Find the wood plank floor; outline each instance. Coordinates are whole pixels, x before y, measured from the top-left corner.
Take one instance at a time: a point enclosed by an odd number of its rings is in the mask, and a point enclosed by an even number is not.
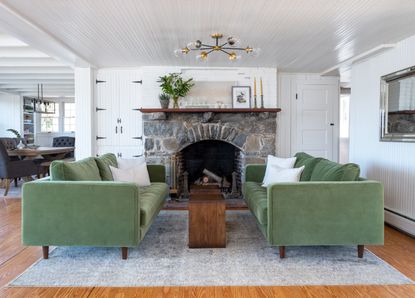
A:
[[[41,249],[37,247],[25,247],[20,244],[20,229],[21,203],[20,199],[4,199],[0,197],[0,297],[415,297],[415,286],[411,285],[398,286],[394,285],[373,286],[369,285],[347,286],[291,286],[269,287],[159,287],[133,288],[102,288],[97,287],[81,288],[7,288],[7,284],[41,257]],[[381,247],[369,247],[371,251],[392,265],[410,278],[415,280],[415,239],[405,235],[389,227],[385,227],[385,245]]]

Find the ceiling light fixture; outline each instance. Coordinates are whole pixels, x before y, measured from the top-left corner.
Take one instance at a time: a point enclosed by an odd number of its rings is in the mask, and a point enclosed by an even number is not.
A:
[[[204,44],[201,40],[197,40],[193,42],[188,43],[186,47],[174,50],[174,52],[177,57],[188,54],[191,51],[200,51],[200,54],[195,57],[198,59],[204,61],[208,60],[208,55],[213,52],[222,52],[228,55],[228,59],[231,61],[236,61],[242,57],[236,53],[242,51],[250,55],[257,55],[261,52],[259,48],[245,47],[237,47],[237,45],[240,41],[236,37],[230,36],[227,38],[225,43],[220,44],[219,40],[223,38],[223,34],[219,33],[215,33],[211,34],[211,38],[215,40],[215,44],[213,45]]]

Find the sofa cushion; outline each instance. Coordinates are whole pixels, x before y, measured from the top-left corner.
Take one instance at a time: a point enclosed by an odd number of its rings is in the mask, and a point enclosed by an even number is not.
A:
[[[280,183],[299,182],[300,180],[301,175],[304,169],[304,166],[303,166],[299,168],[291,168],[289,169],[281,168],[277,166],[273,165],[274,166],[267,166],[267,170],[269,175],[265,178],[264,179],[262,186],[264,187],[268,187],[272,184],[276,183]]]
[[[321,159],[316,165],[312,173],[310,181],[355,181],[359,178],[360,170],[359,166],[355,164],[351,163],[342,165],[325,159]]]
[[[310,181],[311,176],[315,166],[319,161],[323,159],[324,158],[316,158],[308,154],[303,152],[298,152],[300,153],[295,154],[296,160],[294,167],[297,168],[302,167],[300,166],[305,166],[301,176],[300,181]]]
[[[109,166],[118,167],[117,160],[116,156],[112,153],[108,153],[106,154],[105,154],[95,158],[96,163],[99,169],[100,175],[102,180],[105,181],[112,181],[114,180],[111,172],[109,168]]]
[[[247,181],[244,186],[245,190],[244,195],[245,193],[245,199],[251,212],[254,214],[258,221],[262,225],[267,225],[267,217],[268,219],[267,210],[268,206],[267,197],[267,190],[264,186],[263,188],[260,183],[249,181]]]
[[[152,185],[145,187],[139,187],[140,213],[140,225],[145,226],[149,224],[154,216],[162,207],[164,203],[165,199],[168,194],[168,187],[166,183],[155,182],[150,184]]]
[[[68,162],[57,160],[52,162],[50,166],[50,173],[52,181],[102,181],[99,171],[99,169],[93,157],[89,157],[78,161],[72,162]]]
[[[151,184],[146,164],[142,162],[142,164],[134,166],[130,168],[125,169],[117,168],[110,166],[110,168],[114,181],[130,182],[134,183],[138,186],[143,186],[141,187],[150,186]]]

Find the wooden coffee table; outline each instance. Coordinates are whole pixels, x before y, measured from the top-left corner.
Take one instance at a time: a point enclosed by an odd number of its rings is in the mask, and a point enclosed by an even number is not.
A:
[[[189,205],[189,248],[222,248],[226,247],[226,228],[225,211],[226,207],[224,198],[220,191],[210,191],[202,188],[200,189],[191,191]]]

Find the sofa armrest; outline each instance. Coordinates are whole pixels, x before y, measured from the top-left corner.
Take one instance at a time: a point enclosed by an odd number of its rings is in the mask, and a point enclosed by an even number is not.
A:
[[[245,181],[250,181],[255,182],[262,183],[263,179],[265,175],[266,165],[264,164],[248,164],[245,169]]]
[[[88,246],[125,247],[138,245],[140,237],[140,212],[138,187],[134,184],[117,182],[67,181],[54,181],[43,180],[23,184],[22,201],[22,240],[25,245],[38,245],[45,246],[54,245],[77,246]]]
[[[149,174],[151,183],[152,182],[166,182],[166,173],[165,166],[163,165],[152,165],[148,164],[147,167]]]
[[[355,181],[351,182],[315,182],[281,183],[274,184],[268,187],[268,220],[267,233],[270,243],[277,245],[330,245],[383,244],[384,238],[384,205],[383,186],[380,182],[372,181]]]

